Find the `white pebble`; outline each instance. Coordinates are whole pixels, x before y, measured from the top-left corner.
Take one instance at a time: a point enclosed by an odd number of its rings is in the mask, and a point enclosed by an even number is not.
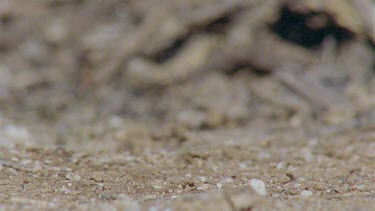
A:
[[[256,179],[251,179],[250,184],[253,189],[260,195],[265,196],[267,194],[265,184],[263,181]]]
[[[279,170],[285,168],[285,163],[283,162],[279,162],[278,164],[277,162],[276,169],[278,169]]]
[[[218,189],[222,189],[223,185],[221,183],[217,183],[216,185]]]

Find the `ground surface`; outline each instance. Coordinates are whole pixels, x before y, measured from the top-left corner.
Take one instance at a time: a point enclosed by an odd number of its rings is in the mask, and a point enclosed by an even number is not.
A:
[[[304,28],[293,29],[298,34],[278,30],[283,24],[290,25],[278,14],[292,12],[280,1],[265,1],[256,8],[251,4],[224,3],[212,0],[167,4],[163,7],[150,1],[73,1],[0,1],[0,206],[8,210],[31,209],[64,209],[89,210],[97,209],[160,210],[375,210],[375,95],[373,34],[354,29],[349,20],[342,28],[324,28],[336,32],[321,39],[302,39],[298,33],[305,33]],[[300,15],[306,25],[313,28],[323,22],[320,15],[304,20],[307,16]],[[259,180],[265,183],[265,191],[253,185]]]

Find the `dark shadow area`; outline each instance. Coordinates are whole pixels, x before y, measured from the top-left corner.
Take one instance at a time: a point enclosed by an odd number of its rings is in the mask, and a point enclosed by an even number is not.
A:
[[[326,13],[322,12],[315,12],[311,11],[307,13],[301,13],[294,11],[290,10],[287,6],[283,6],[280,11],[280,19],[269,27],[277,34],[284,39],[296,44],[309,48],[319,47],[323,41],[327,37],[332,37],[340,43],[353,39],[354,35],[349,31],[337,25],[334,20],[332,16]]]

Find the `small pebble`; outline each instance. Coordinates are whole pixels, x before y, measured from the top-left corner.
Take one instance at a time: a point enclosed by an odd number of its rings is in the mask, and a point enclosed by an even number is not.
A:
[[[307,198],[313,195],[313,192],[309,190],[303,190],[300,192],[300,196],[304,198]]]
[[[276,169],[278,169],[279,170],[285,168],[285,163],[283,162],[279,162],[278,164],[277,162]]]
[[[217,183],[216,185],[218,189],[222,189],[223,185],[221,183]]]
[[[251,179],[250,184],[253,189],[260,195],[265,196],[267,194],[265,184],[263,181],[256,179]]]

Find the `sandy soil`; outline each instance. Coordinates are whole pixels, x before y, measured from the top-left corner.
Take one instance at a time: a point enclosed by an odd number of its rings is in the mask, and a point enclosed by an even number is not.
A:
[[[374,46],[371,33],[362,36],[347,24],[333,42],[330,37],[311,44],[302,39],[292,45],[290,40],[279,41],[272,47],[256,48],[252,45],[248,48],[233,37],[248,26],[242,15],[256,14],[256,23],[268,18],[275,24],[274,11],[283,7],[282,1],[270,1],[254,12],[249,5],[237,8],[236,4],[222,4],[218,1],[188,1],[176,4],[174,8],[183,11],[194,8],[191,12],[164,13],[167,8],[160,8],[151,1],[83,1],[67,0],[60,3],[16,0],[0,2],[0,208],[7,210],[94,210],[351,210],[375,210],[375,113]],[[155,24],[172,26],[183,20],[194,20],[182,27],[159,31]],[[288,71],[278,70],[290,61],[299,64],[291,79]],[[245,63],[232,52],[251,56]],[[193,11],[199,11],[213,16],[188,16]],[[205,56],[213,52],[219,55],[212,60]],[[264,46],[266,42],[258,37],[252,37]],[[311,63],[317,54],[320,62]],[[220,5],[213,9],[206,5]],[[277,35],[277,31],[272,31],[272,37]],[[148,25],[148,19],[156,21]],[[191,71],[192,67],[202,72]]]

